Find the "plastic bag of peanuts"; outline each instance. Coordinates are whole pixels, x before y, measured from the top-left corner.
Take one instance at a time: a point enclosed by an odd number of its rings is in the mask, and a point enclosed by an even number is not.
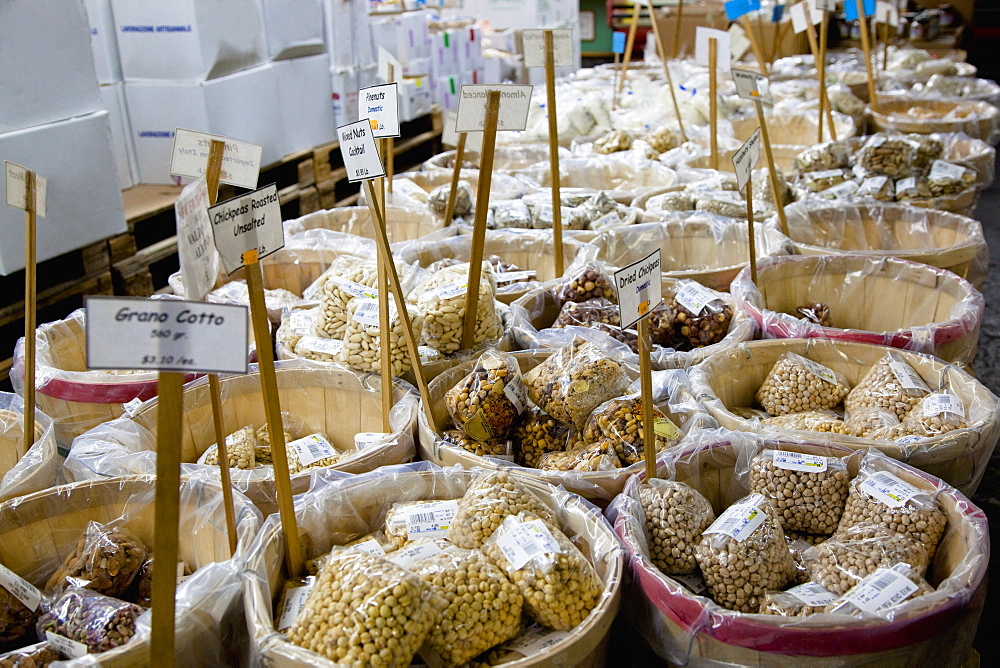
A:
[[[462,348],[463,321],[466,315],[466,300],[469,277],[469,263],[463,263],[442,269],[422,284],[415,295],[416,303],[423,314],[422,337],[425,344],[445,354],[456,352]],[[496,287],[492,269],[488,262],[483,262],[475,317],[476,325],[473,341],[473,348],[478,348],[489,342],[498,340],[503,332],[501,313],[495,300]]]
[[[383,558],[352,548],[337,548],[332,550],[302,608],[286,635],[290,642],[317,653],[338,664],[397,666],[404,667],[408,665],[448,604],[432,586],[417,575]]]
[[[795,566],[781,527],[779,515],[767,498],[759,494],[752,494],[741,499],[724,511],[703,534],[695,549],[695,556],[712,598],[718,604],[731,610],[750,613],[757,612],[766,591],[785,587],[795,574]]]
[[[903,420],[930,390],[920,375],[897,353],[889,350],[877,363],[872,366],[861,380],[850,392],[844,400],[844,405],[847,413],[856,414],[860,408],[878,408],[891,411],[899,420]]]
[[[829,604],[833,603],[838,597],[820,584],[808,582],[783,591],[771,590],[766,592],[761,602],[760,614],[796,617],[802,617],[823,612]]]
[[[931,558],[947,524],[946,515],[938,506],[933,494],[912,485],[886,470],[880,470],[880,455],[870,452],[862,463],[861,472],[853,479],[838,531],[842,532],[856,526],[873,524],[910,537],[925,547]]]
[[[365,297],[352,299],[346,308],[350,316],[342,335],[342,345],[337,361],[357,370],[376,373],[381,373],[380,300]],[[399,377],[411,368],[411,364],[403,332],[404,325],[397,309],[393,295],[388,296],[390,326],[389,331],[390,365],[392,377]],[[416,308],[407,305],[407,312],[413,332],[419,332],[422,325],[422,317]]]
[[[851,388],[844,376],[821,364],[794,353],[785,353],[779,358],[770,371],[756,394],[756,401],[771,415],[776,416],[813,410],[835,408],[848,394]]]
[[[807,550],[804,556],[811,580],[819,583],[836,594],[844,594],[859,582],[879,568],[887,568],[899,562],[905,562],[920,573],[924,573],[929,563],[929,552],[924,545],[910,537],[876,525],[865,524],[838,531],[833,537]]]
[[[894,615],[894,608],[909,600],[932,593],[934,589],[915,571],[907,563],[899,563],[891,567],[877,569],[840,598],[828,604],[823,611],[832,614],[845,614],[862,617],[874,617],[886,619],[892,619]]]
[[[513,429],[526,406],[526,391],[522,380],[518,362],[512,355],[494,350],[487,350],[478,359],[472,371],[445,394],[445,402],[451,416],[457,426],[469,436],[478,440],[506,439]]]
[[[653,478],[638,487],[638,495],[645,519],[645,525],[651,561],[663,574],[674,575],[695,573],[698,566],[695,556],[695,546],[702,534],[717,518],[708,500],[698,491],[684,483],[657,478]]]
[[[530,512],[551,524],[557,524],[555,516],[545,503],[514,475],[503,469],[483,473],[473,482],[460,500],[448,537],[456,545],[470,549],[481,547],[506,518],[524,511]]]
[[[517,515],[506,517],[502,524],[483,546],[483,552],[507,574],[523,595],[525,611],[534,620],[554,630],[568,630],[583,622],[599,601],[603,592],[603,585],[593,566],[584,555],[557,527],[559,523],[544,521],[532,512],[522,512]]]
[[[538,467],[541,458],[549,453],[563,451],[566,446],[568,429],[553,418],[536,407],[531,407],[518,424],[513,435],[513,439],[517,463],[523,466],[534,468]]]
[[[449,604],[441,613],[420,651],[422,656],[431,666],[442,665],[454,666],[464,664],[480,654],[518,635],[521,629],[521,617],[523,598],[519,590],[498,567],[477,550],[470,550],[451,546],[444,549],[442,553],[423,559],[410,568],[433,588]]]
[[[642,401],[638,394],[616,398],[604,403],[593,411],[583,431],[583,440],[588,443],[607,441],[612,445],[619,460],[626,466],[638,463],[645,460],[643,426],[644,428]],[[654,405],[653,411],[655,446],[655,452],[660,452],[679,443],[683,435],[674,423]]]
[[[750,491],[769,498],[780,516],[782,529],[818,534],[831,534],[837,529],[847,498],[850,478],[845,462],[839,458],[768,449],[751,459],[749,469]]]

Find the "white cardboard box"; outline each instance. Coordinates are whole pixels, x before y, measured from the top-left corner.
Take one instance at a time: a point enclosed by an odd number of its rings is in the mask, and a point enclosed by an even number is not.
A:
[[[122,81],[122,77],[111,5],[111,0],[85,0],[85,5],[91,32],[91,43],[94,59],[94,63],[98,82],[103,85]]]
[[[125,81],[125,95],[130,117],[141,183],[164,184],[177,182],[168,172],[174,131],[178,127],[227,137],[263,146],[262,167],[283,158],[284,139],[282,134],[273,68],[270,63],[221,78],[198,82],[146,81]]]
[[[138,172],[132,135],[124,95],[124,83],[118,83],[102,85],[100,89],[102,102],[108,113],[108,119],[112,151],[115,159],[119,185],[120,189],[126,189],[138,183]]]
[[[324,19],[326,44],[331,61],[331,68],[342,69],[377,64],[377,51],[374,45],[366,0],[324,0]]]
[[[0,5],[0,134],[92,113],[102,109],[91,48],[89,23],[81,0],[1,0]]]
[[[332,94],[334,123],[337,128],[358,121],[358,102],[359,96],[358,73],[355,68],[331,70],[330,75]]]
[[[258,0],[112,0],[113,11],[122,72],[125,79],[155,79],[181,81],[200,81],[217,78],[267,62],[267,52],[262,8]]]
[[[277,84],[277,95],[280,113],[278,120],[284,135],[284,155],[325,144],[336,140],[336,129],[331,111],[332,105],[332,96],[329,59],[326,53],[313,56],[271,63]]]
[[[41,262],[125,231],[126,226],[120,193],[116,186],[116,170],[110,142],[107,112],[102,110],[87,115],[11,132],[0,135],[0,154],[3,158],[29,167],[47,179],[46,217],[37,219],[37,260]],[[0,209],[0,274],[6,275],[24,268],[24,212],[4,204]],[[0,180],[0,189],[4,190],[1,199],[6,202],[5,180]]]
[[[263,7],[263,12],[269,57],[273,60],[298,58],[325,52],[322,0],[261,0]]]
[[[399,113],[401,122],[408,122],[431,112],[432,100],[429,80],[427,76],[406,78],[399,82]]]

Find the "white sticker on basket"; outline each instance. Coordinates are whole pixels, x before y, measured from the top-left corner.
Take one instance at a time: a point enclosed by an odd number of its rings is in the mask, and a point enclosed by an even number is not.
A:
[[[352,548],[370,554],[377,556],[385,556],[386,553],[380,543],[374,539],[368,539],[368,540],[349,546]]]
[[[297,349],[303,349],[311,352],[335,356],[340,354],[343,348],[343,341],[310,335],[301,337],[296,345]]]
[[[693,281],[688,281],[677,292],[675,296],[676,301],[695,316],[700,315],[707,305],[714,301],[720,301],[721,297],[713,291],[697,282]]]
[[[833,371],[829,368],[812,360],[795,354],[789,356],[804,366],[814,375],[829,383],[836,384],[837,380],[836,376]]]
[[[966,170],[964,167],[941,160],[936,160],[932,163],[932,167],[928,178],[933,181],[942,180],[961,180]]]
[[[818,473],[827,471],[828,461],[827,457],[786,451],[776,450],[773,454],[773,459],[774,465],[781,469],[804,472],[814,472]]]
[[[467,293],[468,287],[468,280],[464,281],[457,281],[446,284],[438,289],[436,294],[439,299],[451,299]]]
[[[926,418],[944,414],[951,414],[956,416],[961,419],[965,419],[965,409],[962,400],[956,395],[949,391],[945,391],[930,395],[924,399],[923,406],[923,414]]]
[[[404,518],[407,534],[409,539],[421,538],[446,537],[458,507],[458,500],[449,500],[429,502],[404,508]]]
[[[300,612],[313,588],[315,581],[315,576],[308,576],[306,585],[289,589],[285,595],[284,604],[279,614],[276,630],[281,631],[290,627]]]
[[[496,543],[513,570],[520,570],[537,556],[548,553],[562,553],[563,551],[547,528],[541,520],[531,520],[511,526],[500,528]]]
[[[612,211],[591,222],[590,227],[591,231],[600,231],[606,228],[619,225],[622,221],[620,214],[616,211]]]
[[[378,327],[380,314],[379,301],[376,299],[360,298],[351,317],[356,321],[366,326],[373,327]],[[389,319],[390,323],[394,323],[397,317],[397,312],[394,300],[388,302],[389,310]]]
[[[133,399],[128,402],[123,404],[123,408],[126,413],[130,416],[134,415],[135,411],[143,404],[142,400],[137,397]]]
[[[390,559],[394,563],[405,568],[417,562],[438,555],[444,551],[433,542],[427,541],[396,551]]]
[[[534,623],[520,635],[502,646],[503,650],[516,652],[526,657],[536,655],[554,646],[571,636],[570,632],[550,630]]]
[[[888,177],[884,176],[874,176],[863,181],[856,194],[860,196],[867,195],[874,195],[879,193],[886,185],[889,181]],[[890,183],[890,190],[889,195],[893,194]]]
[[[826,170],[810,172],[805,175],[806,176],[813,179],[826,179],[843,175],[843,170],[839,169],[829,169],[831,170]]]
[[[738,503],[731,506],[719,516],[717,520],[703,533],[708,534],[723,534],[728,535],[740,542],[748,538],[763,522],[767,516],[754,501],[758,499],[764,500],[759,494],[754,494],[744,503]]]
[[[892,508],[899,508],[906,504],[909,499],[926,493],[889,472],[880,471],[866,478],[860,485],[861,490],[877,500]]]
[[[859,187],[857,182],[850,180],[838,184],[824,190],[823,192],[824,196],[828,195],[839,198],[849,196],[854,194],[858,191]]]
[[[75,641],[47,630],[46,637],[48,643],[59,652],[71,658],[79,658],[88,655],[88,645]]]
[[[854,605],[865,612],[876,613],[903,602],[912,594],[918,590],[918,586],[902,573],[895,570],[899,565],[890,569],[881,568],[868,576],[844,595],[843,601]]]
[[[537,277],[537,272],[528,270],[523,271],[505,272],[499,272],[494,275],[498,285],[528,280]]]
[[[890,369],[896,379],[905,390],[916,390],[924,392],[930,392],[929,388],[917,372],[907,363],[903,361],[891,361],[889,364]]]
[[[689,589],[694,595],[699,595],[707,591],[707,585],[701,575],[697,573],[692,574],[678,575],[670,576]]]
[[[419,354],[421,363],[425,364],[441,356],[440,352],[435,349],[428,346],[418,346],[418,354]]]
[[[315,433],[291,442],[287,444],[287,447],[294,450],[302,466],[308,466],[323,459],[336,456],[338,453],[328,440],[320,434]]]
[[[362,433],[357,433],[354,438],[355,448],[359,451],[364,450],[377,444],[392,436],[392,433],[378,432],[366,432]]]
[[[332,282],[342,290],[353,297],[360,298],[366,298],[375,299],[379,296],[376,289],[372,287],[368,287],[362,284],[347,280],[337,276],[330,276],[327,280]]]
[[[786,591],[797,598],[805,604],[811,606],[824,606],[832,602],[837,599],[837,595],[828,590],[820,584],[810,582],[792,588]]]
[[[916,177],[908,177],[897,181],[896,180],[895,188],[897,195],[911,189],[916,189],[917,185],[917,181]]]
[[[0,585],[16,598],[26,607],[33,612],[37,610],[41,601],[41,592],[27,581],[19,576],[15,573],[4,566],[0,565]]]
[[[925,439],[924,437],[917,435],[907,435],[896,439],[895,442],[902,444],[910,444],[917,443]]]
[[[504,385],[504,394],[514,406],[519,415],[523,412],[526,404],[526,392],[523,383],[516,380],[513,382],[509,382]]]

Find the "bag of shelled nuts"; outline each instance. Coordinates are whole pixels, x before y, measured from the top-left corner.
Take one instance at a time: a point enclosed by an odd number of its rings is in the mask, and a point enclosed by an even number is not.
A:
[[[449,539],[458,546],[468,548],[480,548],[499,527],[506,517],[526,511],[536,515],[548,523],[558,526],[555,516],[545,503],[507,471],[499,469],[484,473],[471,484],[460,501],[449,532]]]
[[[820,584],[811,582],[807,582],[784,591],[775,590],[767,591],[761,603],[760,614],[796,617],[802,617],[823,612],[827,606],[839,598]]]
[[[643,510],[651,560],[660,571],[669,575],[694,573],[698,566],[695,556],[695,546],[702,534],[717,518],[708,500],[696,490],[683,483],[654,478],[638,487],[639,501]]]
[[[887,568],[904,561],[921,574],[925,572],[929,561],[929,553],[923,544],[906,535],[876,525],[862,524],[838,532],[828,540],[807,550],[805,557],[811,579],[837,594],[843,594],[879,568]]]
[[[850,388],[844,376],[814,361],[794,353],[785,353],[775,363],[757,392],[756,398],[759,404],[772,415],[776,416],[813,410],[834,408],[848,395]]]
[[[517,360],[510,354],[488,349],[478,359],[472,371],[445,394],[445,402],[451,416],[458,427],[472,438],[482,441],[507,438],[514,428],[526,405],[526,392]]]
[[[445,268],[435,274],[420,286],[411,298],[423,312],[422,337],[425,344],[445,354],[453,353],[461,349],[463,325],[466,314],[466,301],[469,279],[469,263],[462,263]],[[496,299],[496,286],[491,265],[485,261],[482,266],[475,317],[476,326],[473,338],[473,348],[478,348],[489,342],[498,340],[503,332],[501,316]]]
[[[777,450],[765,450],[750,461],[750,490],[770,499],[780,516],[782,529],[818,534],[830,534],[836,530],[846,501],[850,479],[846,464],[839,458]]]
[[[893,618],[892,609],[905,601],[931,593],[935,590],[913,569],[907,563],[899,563],[889,568],[879,568],[853,587],[850,591],[826,606],[823,611],[832,614],[845,614],[863,617]]]

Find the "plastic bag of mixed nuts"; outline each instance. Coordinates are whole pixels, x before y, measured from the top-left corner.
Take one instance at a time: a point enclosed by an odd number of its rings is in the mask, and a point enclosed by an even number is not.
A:
[[[137,618],[146,611],[140,606],[84,589],[72,587],[65,591],[47,612],[38,619],[35,630],[40,638],[46,638],[48,632],[86,648],[86,653],[100,653],[125,644],[135,635]]]
[[[612,283],[604,276],[596,265],[590,263],[577,268],[564,282],[556,294],[560,302],[582,302],[592,299],[601,298],[617,304],[617,296]]]
[[[605,441],[594,443],[563,452],[552,452],[545,455],[539,460],[538,469],[545,470],[590,472],[601,471],[613,471],[623,466],[610,442]]]
[[[770,371],[756,394],[757,402],[771,415],[776,416],[813,410],[834,408],[846,397],[850,390],[850,386],[844,376],[821,364],[794,353],[785,353],[779,358]]]
[[[47,582],[46,589],[53,590],[66,586],[84,588],[109,596],[120,597],[127,591],[138,573],[147,556],[147,549],[140,539],[125,529],[90,521],[71,553],[67,555],[61,565]]]
[[[662,572],[669,575],[694,573],[698,566],[695,556],[695,546],[702,534],[716,519],[710,503],[701,493],[684,483],[654,478],[639,486],[638,494],[645,518],[646,533],[649,544],[651,561]]]
[[[770,499],[780,516],[783,529],[818,534],[830,534],[836,530],[846,501],[850,479],[846,464],[840,458],[777,450],[765,450],[751,460],[749,475],[751,491],[761,494]]]
[[[884,175],[896,179],[912,175],[916,172],[915,165],[919,148],[919,144],[902,135],[879,133],[869,138],[858,151],[855,156],[856,164],[868,173]]]
[[[626,467],[645,460],[643,428],[642,399],[636,395],[615,398],[601,405],[593,411],[583,431],[583,440],[588,443],[601,442],[609,442],[620,460]],[[674,423],[654,405],[653,412],[655,443],[655,451],[660,452],[679,443],[683,435]]]
[[[890,567],[900,562],[906,562],[921,574],[925,572],[929,562],[929,552],[925,546],[908,536],[877,525],[863,524],[840,530],[831,538],[807,550],[804,556],[812,580],[821,584],[834,593],[843,594],[877,569]]]
[[[460,430],[450,429],[442,432],[442,441],[447,444],[456,446],[478,456],[509,457],[512,453],[510,443],[506,438],[492,439],[485,441],[474,439]]]
[[[834,169],[846,167],[850,160],[850,148],[846,141],[839,140],[822,142],[804,150],[797,155],[795,161],[795,168],[800,172],[809,172]]]
[[[478,359],[473,370],[446,393],[445,402],[452,418],[460,429],[473,438],[482,441],[507,438],[515,426],[520,415],[526,408],[526,393],[517,360],[510,354],[488,349]]]
[[[513,438],[517,464],[529,467],[538,467],[541,458],[551,452],[558,452],[565,449],[568,429],[536,407],[531,407],[516,427]]]

